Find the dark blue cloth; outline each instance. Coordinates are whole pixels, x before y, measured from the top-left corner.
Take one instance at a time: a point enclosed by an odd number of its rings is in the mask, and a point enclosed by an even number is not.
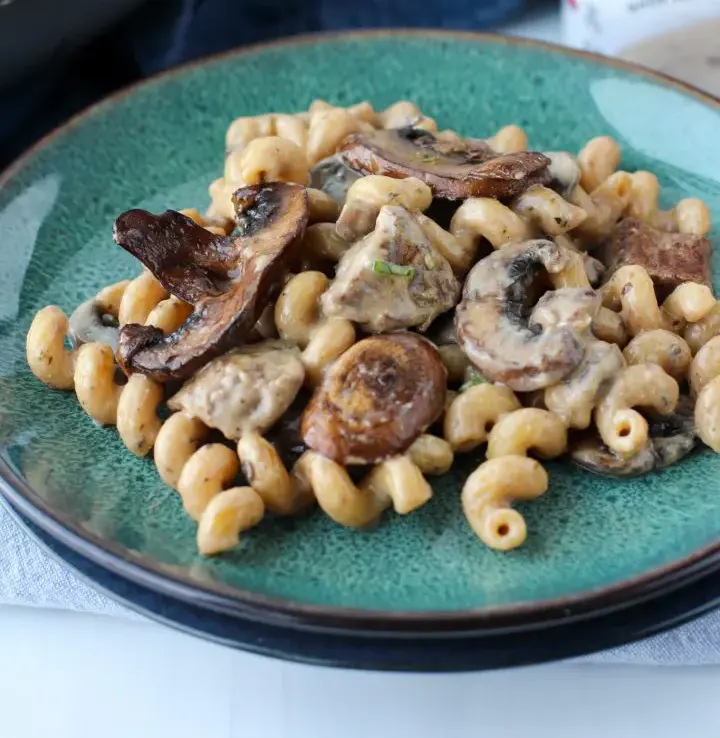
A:
[[[479,29],[505,18],[526,4],[525,0],[383,0],[344,1],[322,0],[315,2],[304,0],[165,0],[161,2],[147,2],[100,36],[90,41],[78,41],[74,52],[0,89],[0,169],[43,134],[98,98],[141,77],[201,56],[243,45],[280,37],[316,31],[371,27],[426,27]],[[63,39],[64,45],[72,48],[72,39]]]

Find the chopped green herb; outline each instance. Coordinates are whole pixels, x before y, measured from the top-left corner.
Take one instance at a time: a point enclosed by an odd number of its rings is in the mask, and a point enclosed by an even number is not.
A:
[[[432,151],[424,150],[420,150],[416,155],[418,159],[424,163],[433,163],[438,160],[438,155]]]
[[[416,270],[414,267],[394,264],[383,260],[374,260],[372,263],[372,268],[375,273],[380,274],[407,278],[413,280],[416,274]]]
[[[461,386],[459,391],[462,392],[470,388],[470,387],[482,384],[487,383],[487,381],[475,368],[469,367],[466,372],[466,379],[465,383]]]

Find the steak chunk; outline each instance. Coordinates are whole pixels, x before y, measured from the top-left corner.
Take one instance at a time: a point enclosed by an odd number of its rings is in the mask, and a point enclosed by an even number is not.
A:
[[[662,300],[678,285],[684,282],[695,282],[712,287],[711,278],[711,244],[706,237],[691,234],[669,233],[656,229],[640,220],[627,218],[619,223],[608,246],[606,262],[608,267],[605,277],[606,281],[611,278],[616,270],[625,265],[640,265],[646,270],[654,282],[658,298]]]

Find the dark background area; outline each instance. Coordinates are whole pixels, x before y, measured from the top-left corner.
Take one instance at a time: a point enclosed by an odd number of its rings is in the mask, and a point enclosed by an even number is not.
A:
[[[542,0],[336,0],[103,0],[0,0],[0,170],[32,143],[74,113],[116,89],[151,74],[206,55],[252,43],[309,32],[374,27],[430,27],[481,30],[513,17]]]

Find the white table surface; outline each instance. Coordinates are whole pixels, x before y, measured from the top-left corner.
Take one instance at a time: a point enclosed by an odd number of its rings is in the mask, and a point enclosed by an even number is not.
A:
[[[150,623],[66,612],[0,606],[0,738],[307,738],[469,738],[474,735],[495,738],[671,738],[720,736],[720,667],[653,667],[563,664],[480,674],[452,675],[405,675],[352,672],[289,664],[222,648]],[[559,22],[555,14],[543,12],[504,30],[548,40],[559,40]]]
[[[155,625],[105,617],[19,608],[0,609],[0,737],[5,738],[304,738],[528,738],[713,738],[720,735],[720,667],[675,668],[589,665],[556,665],[489,673],[453,675],[409,675],[343,671],[285,663],[222,648]]]

